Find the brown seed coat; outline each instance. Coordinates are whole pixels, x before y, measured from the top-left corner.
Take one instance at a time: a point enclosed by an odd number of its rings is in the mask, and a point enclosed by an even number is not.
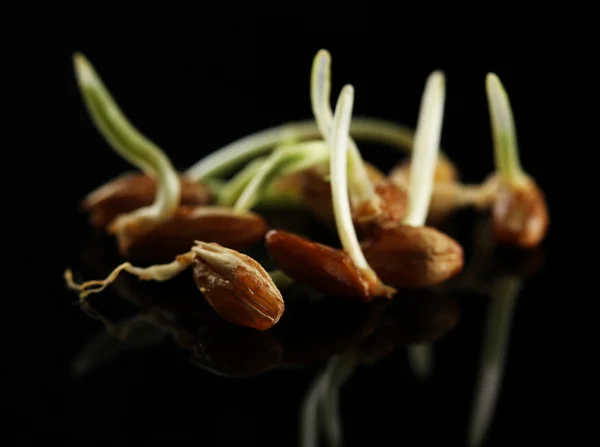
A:
[[[350,257],[346,252],[321,244],[313,242],[282,230],[270,230],[266,236],[266,247],[279,269],[297,281],[309,286],[323,294],[364,301],[370,301],[377,296],[391,297],[395,290],[386,286],[380,282],[374,281],[354,264]]]
[[[171,218],[145,229],[143,222],[134,222],[121,230],[117,235],[121,254],[130,259],[137,258],[147,260],[164,260],[171,259],[180,253],[187,251],[195,240],[214,242],[236,250],[242,250],[259,241],[268,230],[268,225],[262,216],[252,212],[238,212],[228,208],[212,206],[180,206]],[[115,232],[115,228],[110,228],[110,232]]]
[[[223,262],[217,262],[209,258],[203,258],[202,254],[196,253],[194,257],[193,276],[197,286],[213,309],[226,320],[234,324],[249,327],[263,331],[269,329],[279,321],[285,309],[283,298],[269,275],[257,261],[244,254],[222,247],[218,244],[202,244],[204,248],[212,250],[216,253],[225,253],[231,256]],[[235,260],[230,263],[229,259]]]
[[[364,255],[371,266],[384,283],[397,287],[411,288],[432,286],[446,281],[461,271],[464,263],[463,250],[460,244],[447,235],[431,227],[415,227],[404,225],[380,228],[361,243]]]
[[[156,195],[156,180],[144,174],[137,173],[127,173],[116,178],[102,186],[87,196],[81,204],[82,209],[89,213],[90,224],[95,227],[103,229],[118,216],[152,204]],[[212,202],[212,196],[209,188],[204,184],[192,181],[181,175],[181,194],[180,205],[205,205]]]
[[[528,179],[523,185],[515,186],[503,185],[496,197],[492,210],[492,228],[495,236],[499,243],[514,245],[525,248],[531,248],[537,246],[545,237],[549,224],[549,215],[544,193],[532,179]]]

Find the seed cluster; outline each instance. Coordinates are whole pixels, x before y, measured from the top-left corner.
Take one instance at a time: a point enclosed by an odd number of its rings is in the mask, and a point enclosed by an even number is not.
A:
[[[74,58],[78,84],[91,117],[104,138],[117,153],[138,168],[141,172],[123,174],[90,193],[82,202],[82,208],[89,216],[90,225],[115,237],[120,255],[126,260],[105,279],[76,284],[69,269],[64,273],[68,286],[80,293],[80,300],[107,287],[123,269],[143,280],[167,281],[191,266],[196,286],[214,310],[230,323],[263,331],[278,323],[286,307],[277,283],[282,279],[302,283],[326,295],[368,302],[380,297],[391,299],[407,288],[425,288],[443,283],[461,273],[465,261],[461,244],[437,228],[459,208],[470,206],[491,213],[493,233],[499,243],[529,248],[539,245],[547,231],[549,219],[543,191],[520,165],[509,99],[496,75],[487,75],[487,89],[494,140],[496,168],[479,186],[462,184],[459,171],[445,153],[438,154],[445,96],[445,80],[443,72],[433,72],[426,82],[416,131],[373,118],[352,118],[354,88],[347,84],[341,91],[334,111],[330,105],[330,54],[322,49],[315,57],[311,79],[311,103],[314,121],[287,124],[247,136],[206,156],[185,172],[176,171],[166,154],[131,125],[85,57],[77,53]],[[260,210],[274,207],[283,214],[288,209],[303,209],[339,237],[341,248],[321,244],[282,228],[270,228]],[[364,161],[354,138],[382,141],[407,150],[411,156],[385,172]],[[254,259],[242,252],[262,241],[279,270],[268,272]],[[148,268],[134,267],[129,261],[156,262]]]

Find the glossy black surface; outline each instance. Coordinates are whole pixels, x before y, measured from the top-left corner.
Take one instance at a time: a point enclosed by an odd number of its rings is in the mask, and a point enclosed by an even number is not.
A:
[[[563,152],[579,141],[549,128],[586,126],[587,114],[578,121],[564,111],[579,109],[569,90],[593,79],[593,72],[560,66],[547,70],[547,78],[537,79],[541,68],[505,67],[503,59],[467,68],[435,54],[407,65],[393,60],[399,44],[373,22],[366,32],[313,33],[311,22],[291,25],[283,19],[262,27],[240,19],[225,18],[182,29],[171,39],[144,38],[107,12],[91,25],[75,24],[77,34],[66,41],[51,40],[40,47],[49,86],[41,120],[52,121],[43,142],[11,155],[27,187],[12,201],[13,224],[3,243],[10,265],[4,322],[7,343],[4,394],[10,414],[9,425],[22,446],[53,438],[63,445],[300,445],[301,406],[312,384],[334,353],[348,361],[353,351],[361,360],[338,392],[343,445],[467,445],[487,327],[499,316],[508,317],[506,340],[495,340],[495,356],[506,350],[504,367],[498,367],[498,395],[483,446],[539,445],[561,428],[547,425],[559,409],[552,399],[559,385],[548,376],[559,358],[555,346],[549,347],[548,333],[562,324],[548,318],[556,295],[577,297],[580,292],[564,284],[581,273],[580,264],[563,260],[576,259],[578,247],[587,243],[590,224],[582,219],[573,231],[573,217],[589,212],[589,204],[579,195],[563,200],[569,192],[587,190],[586,176],[594,172],[590,161],[575,174]],[[251,132],[291,120],[310,118],[309,75],[313,55],[323,46],[333,55],[333,95],[348,81],[356,87],[355,114],[377,116],[414,126],[425,76],[434,68],[443,68],[449,78],[442,146],[458,165],[465,181],[480,182],[493,167],[484,80],[487,71],[497,71],[509,92],[515,111],[523,164],[547,194],[551,219],[550,233],[538,253],[542,262],[533,267],[514,268],[524,255],[494,251],[491,260],[475,264],[481,277],[478,287],[456,281],[435,292],[410,293],[391,302],[364,306],[314,296],[295,286],[286,293],[286,313],[276,328],[263,334],[225,324],[208,307],[186,273],[169,284],[140,284],[128,277],[89,302],[122,340],[108,334],[104,323],[84,312],[61,278],[66,266],[85,279],[102,277],[119,262],[112,240],[93,234],[77,207],[80,199],[94,187],[130,168],[102,141],[85,112],[72,74],[71,53],[80,49],[90,58],[121,106],[138,128],[164,148],[182,170],[210,151]],[[467,263],[472,264],[474,232],[486,218],[464,211],[446,230],[465,245]],[[431,375],[421,380],[411,366],[416,344],[431,343]],[[364,157],[386,170],[401,156],[391,150],[372,149]],[[508,297],[515,277],[521,282],[517,293]],[[562,127],[556,123],[556,114],[565,115]],[[500,306],[514,299],[514,308]]]

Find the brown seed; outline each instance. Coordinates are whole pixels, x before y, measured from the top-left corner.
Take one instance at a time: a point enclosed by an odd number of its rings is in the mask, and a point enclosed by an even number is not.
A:
[[[463,251],[461,245],[449,236],[431,227],[415,227],[404,225],[398,225],[394,227],[384,227],[373,233],[361,245],[366,259],[384,283],[397,287],[413,288],[418,287],[425,287],[441,283],[456,275],[463,268]]]
[[[502,185],[492,209],[492,228],[496,238],[500,243],[514,245],[526,248],[532,248],[539,244],[545,236],[549,225],[549,216],[544,194],[532,178],[528,178],[526,182],[519,186]]]
[[[308,168],[295,174],[298,179],[299,191],[302,198],[316,220],[331,229],[335,229],[335,219],[332,204],[331,191],[331,187],[326,177],[328,171],[320,165]]]
[[[193,274],[196,284],[208,302],[218,314],[231,323],[264,331],[270,328],[278,322],[284,311],[284,302],[280,292],[269,275],[258,262],[246,255],[213,243],[196,242],[196,246],[192,250],[194,254]]]
[[[144,173],[127,173],[114,179],[97,189],[86,197],[80,206],[89,213],[91,226],[103,229],[118,216],[152,204],[155,200],[156,190],[156,181]],[[211,203],[212,197],[210,190],[206,185],[192,181],[181,175],[181,205],[205,205]]]
[[[188,251],[191,244],[196,240],[214,242],[236,250],[241,250],[259,241],[268,230],[268,226],[264,218],[254,212],[238,212],[226,207],[206,206],[195,207],[189,206],[180,206],[171,218],[158,224],[145,227],[143,222],[134,222],[121,230],[117,234],[119,249],[122,255],[130,259],[140,259],[158,261],[173,259],[177,254]],[[115,235],[115,229],[109,226],[109,230]]]
[[[365,219],[361,218],[366,214],[357,209],[354,213],[354,222],[361,237],[367,237],[374,227],[396,226],[402,222],[407,210],[407,195],[405,191],[397,185],[389,180],[385,179],[375,185],[375,190],[381,201],[381,212],[376,219],[369,218]]]
[[[370,277],[357,267],[346,252],[321,244],[309,241],[299,236],[280,230],[270,230],[266,236],[266,246],[270,254],[279,268],[295,280],[309,286],[323,294],[364,301],[371,301],[377,296],[384,296],[390,298],[394,294],[395,290]]]
[[[385,175],[371,164],[365,163],[369,177],[375,188],[375,192],[381,198],[381,212],[374,218],[374,210],[367,204],[363,207],[352,210],[354,222],[361,232],[373,224],[382,225],[399,222],[405,215],[407,202],[405,191],[394,183],[386,179]],[[300,195],[316,219],[329,228],[335,229],[335,217],[333,211],[330,183],[326,180],[327,172],[325,166],[315,166],[294,174],[295,182],[298,186]]]

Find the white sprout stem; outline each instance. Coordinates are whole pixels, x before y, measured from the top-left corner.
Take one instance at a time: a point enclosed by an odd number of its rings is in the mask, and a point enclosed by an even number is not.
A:
[[[177,172],[168,158],[161,149],[143,135],[132,125],[116,103],[91,64],[82,54],[76,53],[73,58],[77,81],[88,111],[95,125],[102,135],[117,153],[151,177],[156,177],[158,185],[155,202],[149,207],[137,210],[136,214],[147,215],[158,219],[170,216],[179,204],[181,187]]]
[[[288,163],[294,165],[296,171],[326,159],[328,155],[327,146],[318,141],[316,142],[308,142],[295,144],[287,147],[282,147],[275,150],[257,170],[252,178],[242,192],[232,209],[245,211],[250,209],[258,203],[261,190],[264,185]],[[287,174],[295,171],[288,169]]]
[[[260,131],[241,138],[213,152],[192,165],[186,172],[186,176],[195,181],[200,181],[205,179],[230,173],[243,163],[251,159],[270,151],[275,147],[287,141],[295,139],[299,141],[321,137],[321,133],[314,120],[299,121],[287,123]],[[392,122],[375,118],[361,117],[354,117],[351,124],[350,133],[354,138],[389,145],[408,152],[412,150],[414,134],[412,129]]]
[[[331,56],[327,50],[320,50],[315,57],[311,75],[311,104],[313,113],[318,127],[324,140],[330,143],[333,124],[333,114],[330,103],[331,79]],[[355,205],[368,201],[372,201],[376,197],[374,188],[369,178],[360,153],[356,145],[352,139],[348,138],[349,151],[348,160],[350,198]]]
[[[435,181],[435,172],[443,119],[443,115],[445,99],[445,82],[444,73],[435,70],[427,79],[421,103],[411,161],[408,195],[408,211],[403,223],[413,226],[423,226],[426,220]]]
[[[354,97],[354,88],[350,85],[346,85],[342,90],[337,102],[334,116],[330,149],[331,153],[330,162],[331,189],[334,215],[338,234],[340,238],[342,246],[357,267],[375,275],[368,263],[361,249],[353,222],[348,194],[347,164],[348,134]]]
[[[492,301],[489,305],[488,309],[477,384],[471,415],[469,427],[469,445],[474,447],[481,445],[491,421],[504,374],[504,369],[513,314],[521,286],[521,280],[517,278],[506,278],[499,281],[494,287]]]
[[[515,125],[511,106],[508,95],[497,75],[493,73],[489,73],[486,78],[486,88],[493,138],[496,169],[506,181],[513,184],[517,184],[522,181],[525,175],[520,163]]]

